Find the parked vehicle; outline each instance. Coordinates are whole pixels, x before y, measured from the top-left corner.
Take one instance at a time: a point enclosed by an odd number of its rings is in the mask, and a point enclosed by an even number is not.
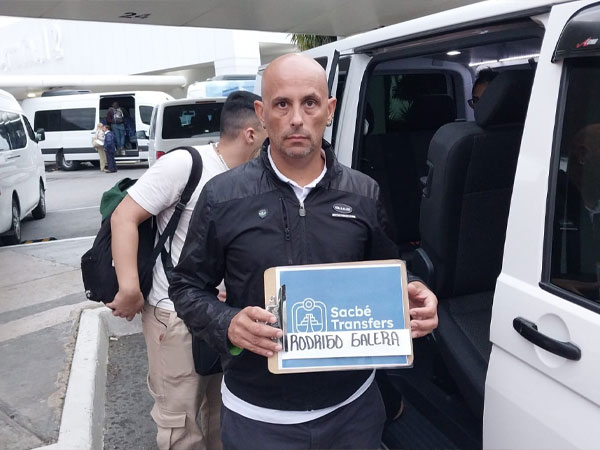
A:
[[[30,214],[36,219],[43,219],[46,214],[46,207],[45,198],[46,182],[44,162],[37,142],[44,140],[44,132],[34,133],[32,128],[20,105],[10,93],[0,90],[0,239],[5,244],[18,244],[21,240],[21,220]]]
[[[422,419],[403,419],[392,425],[400,428],[402,422],[415,424],[410,442],[401,443],[391,425],[383,436],[387,447],[464,448],[596,448],[599,441],[600,395],[594,375],[600,372],[599,344],[600,332],[600,107],[600,3],[590,0],[558,2],[533,0],[524,2],[483,2],[360,34],[305,52],[325,66],[337,104],[333,126],[326,130],[340,161],[377,179],[395,239],[411,269],[425,280],[439,296],[439,327],[431,337],[415,341],[415,368],[396,372],[392,378]],[[473,83],[479,70],[489,67],[498,72],[473,110],[469,105]]]
[[[203,81],[193,83],[188,87],[187,94],[187,98],[197,98],[201,99],[219,97],[226,97],[232,92],[239,90],[253,92],[255,85],[256,75],[222,75],[213,77]]]
[[[219,141],[220,133],[220,114],[226,97],[195,99],[183,99],[164,102],[154,108],[150,125],[149,140],[149,153],[148,160],[150,166],[169,150],[182,145],[190,146],[206,144]]]
[[[109,107],[116,101],[124,112],[125,116],[124,120],[126,136],[126,149],[116,157],[116,161],[146,161],[148,157],[148,133],[152,110],[155,105],[172,97],[164,92],[142,91],[115,93],[95,93],[81,94],[73,91],[66,95],[54,95],[22,100],[22,105],[26,114],[33,123],[36,130],[43,129],[46,134],[46,140],[41,146],[45,163],[55,163],[61,170],[76,170],[82,162],[91,162],[99,165],[99,157],[92,145],[91,137],[98,122],[105,123]]]

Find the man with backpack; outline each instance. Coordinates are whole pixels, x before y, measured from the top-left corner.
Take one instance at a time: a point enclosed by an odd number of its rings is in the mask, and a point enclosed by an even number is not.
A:
[[[120,108],[119,103],[115,101],[109,109],[107,115],[107,121],[115,135],[117,151],[123,150],[125,146],[125,135],[124,114],[123,110]]]
[[[157,260],[153,270],[153,284],[146,303],[141,293],[137,267],[138,226],[152,215],[156,216],[159,234],[163,231],[174,211],[191,172],[192,158],[188,152],[176,151],[160,158],[128,191],[127,195],[112,214],[112,252],[120,289],[112,303],[107,304],[115,316],[131,319],[141,311],[149,362],[148,385],[155,402],[151,414],[158,427],[157,442],[159,449],[176,449],[221,448],[219,424],[220,420],[220,386],[222,374],[200,376],[195,372],[192,354],[192,337],[183,321],[178,318],[168,294],[169,285],[161,259]],[[202,176],[190,200],[183,211],[170,246],[172,263],[177,264],[196,202],[203,187],[209,179],[254,157],[267,135],[254,113],[254,101],[261,98],[251,93],[238,91],[231,94],[224,104],[221,116],[221,143],[197,147],[203,162]],[[201,427],[197,426],[196,419],[199,408],[201,413]],[[199,210],[195,214],[204,214]]]

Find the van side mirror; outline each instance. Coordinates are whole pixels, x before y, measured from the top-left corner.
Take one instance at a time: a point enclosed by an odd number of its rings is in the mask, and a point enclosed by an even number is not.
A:
[[[44,141],[45,139],[45,131],[43,128],[39,128],[41,129],[36,130],[35,134],[37,142]]]
[[[136,135],[137,139],[149,139],[147,132],[144,130],[138,130],[140,131],[136,131]]]

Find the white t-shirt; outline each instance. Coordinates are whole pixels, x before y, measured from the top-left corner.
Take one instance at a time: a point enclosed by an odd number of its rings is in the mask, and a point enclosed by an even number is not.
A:
[[[307,411],[291,411],[271,409],[257,406],[247,402],[238,397],[228,389],[223,378],[221,388],[222,399],[223,403],[228,409],[253,420],[269,423],[278,424],[294,424],[303,423],[317,419],[326,415],[358,399],[371,385],[375,377],[375,369],[365,382],[346,400],[338,404],[326,408]],[[271,151],[269,146],[268,151],[268,157],[271,165],[275,173],[280,180],[290,185],[299,201],[302,205],[310,192],[319,183],[326,173],[327,169],[326,164],[318,177],[310,183],[303,187],[287,177],[278,170],[271,156]],[[325,152],[321,149],[324,161],[325,159]]]
[[[157,223],[159,234],[163,232],[188,181],[192,166],[192,157],[188,152],[181,150],[163,157],[156,161],[128,191],[131,198],[150,214],[157,216]],[[177,265],[186,237],[188,228],[195,205],[204,186],[211,178],[228,170],[211,145],[204,145],[195,147],[200,153],[203,163],[203,169],[200,181],[183,212],[175,232],[171,248],[171,256],[173,265]],[[148,299],[149,304],[174,312],[174,305],[168,297],[168,284],[160,256],[159,255],[153,270],[153,284]]]

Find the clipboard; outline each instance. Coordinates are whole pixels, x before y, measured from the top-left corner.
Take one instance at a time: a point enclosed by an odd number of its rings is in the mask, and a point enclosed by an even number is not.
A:
[[[267,359],[269,372],[276,374],[384,368],[412,368],[413,355],[407,287],[406,265],[403,260],[381,260],[375,261],[275,267],[264,272],[265,308],[278,319],[274,326],[282,329],[283,337],[279,340],[283,350]]]

